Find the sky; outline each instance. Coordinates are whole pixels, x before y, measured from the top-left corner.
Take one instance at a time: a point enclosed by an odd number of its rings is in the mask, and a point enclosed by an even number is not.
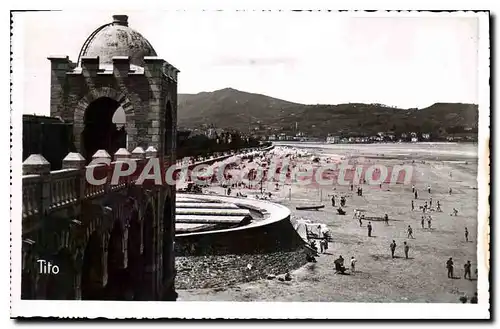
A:
[[[178,93],[194,93],[217,90],[228,87],[306,104],[334,104],[354,102],[378,103],[405,108],[428,106],[436,102],[478,103],[478,19],[473,17],[395,17],[357,17],[345,14],[322,12],[238,12],[166,11],[64,12],[27,12],[14,14],[13,70],[19,77],[14,80],[14,88],[22,88],[24,113],[50,115],[50,63],[47,57],[54,55],[68,55],[74,62],[86,38],[98,27],[112,21],[112,14],[128,14],[130,26],[150,41],[159,56],[180,69],[178,84]]]

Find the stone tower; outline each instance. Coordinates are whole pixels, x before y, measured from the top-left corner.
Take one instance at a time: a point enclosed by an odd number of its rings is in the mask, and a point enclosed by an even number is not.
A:
[[[124,15],[115,15],[112,22],[97,28],[87,39],[82,46],[77,63],[70,61],[68,57],[49,57],[51,64],[51,116],[58,116],[67,122],[73,122],[73,135],[76,149],[89,162],[97,150],[105,150],[112,155],[120,148],[132,150],[138,147],[145,149],[149,147],[168,163],[175,164],[177,96],[177,77],[179,70],[158,56],[147,39],[128,26],[128,17]],[[175,231],[175,186],[164,186],[153,191],[158,202],[154,207],[153,239],[154,259],[151,265],[153,290],[156,295],[154,299],[175,299],[173,242]]]

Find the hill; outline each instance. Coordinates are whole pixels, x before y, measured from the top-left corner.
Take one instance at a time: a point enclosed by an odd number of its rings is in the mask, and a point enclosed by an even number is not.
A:
[[[380,104],[369,104],[355,103],[332,105],[307,105],[294,103],[263,95],[244,92],[229,88],[210,92],[204,92],[196,94],[178,94],[178,122],[180,127],[193,129],[212,124],[219,128],[236,129],[245,132],[252,131],[261,133],[282,132],[293,132],[297,122],[298,130],[312,136],[322,137],[331,134],[374,134],[380,131],[393,131],[397,133],[413,131],[430,132],[436,134],[455,129],[459,130],[468,127],[477,129],[478,107],[474,104],[450,103],[437,103],[422,109],[403,109],[391,107]]]

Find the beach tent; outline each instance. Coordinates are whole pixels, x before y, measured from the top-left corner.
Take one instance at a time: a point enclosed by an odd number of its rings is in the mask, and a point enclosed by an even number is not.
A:
[[[309,220],[298,220],[294,226],[295,229],[304,241],[308,241],[310,237],[311,238],[322,238],[326,235],[329,235],[330,232],[326,224],[313,223]]]
[[[306,225],[311,222],[308,220],[297,220],[297,221],[294,225],[294,229],[296,230],[299,235],[304,241],[308,241],[307,234],[307,230]]]

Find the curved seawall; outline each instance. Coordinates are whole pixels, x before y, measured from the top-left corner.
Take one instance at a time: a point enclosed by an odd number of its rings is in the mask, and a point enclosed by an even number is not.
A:
[[[278,275],[294,270],[305,264],[307,251],[305,247],[305,243],[295,230],[290,221],[290,210],[284,206],[261,200],[209,195],[181,195],[187,198],[200,198],[200,202],[204,200],[217,200],[221,202],[235,204],[242,208],[252,209],[261,213],[265,219],[255,221],[247,225],[229,229],[193,233],[177,234],[175,241],[176,265],[177,274],[176,281],[176,289],[210,288],[224,286],[266,278],[268,274]]]
[[[281,205],[261,200],[209,195],[186,195],[178,194],[193,199],[216,201],[235,204],[240,207],[253,210],[262,213],[265,219],[254,221],[249,225],[227,229],[191,233],[177,234],[175,241],[175,250],[177,256],[191,256],[237,254],[255,254],[282,251],[292,251],[304,245],[304,241],[294,229],[290,221],[290,213],[289,209]]]

